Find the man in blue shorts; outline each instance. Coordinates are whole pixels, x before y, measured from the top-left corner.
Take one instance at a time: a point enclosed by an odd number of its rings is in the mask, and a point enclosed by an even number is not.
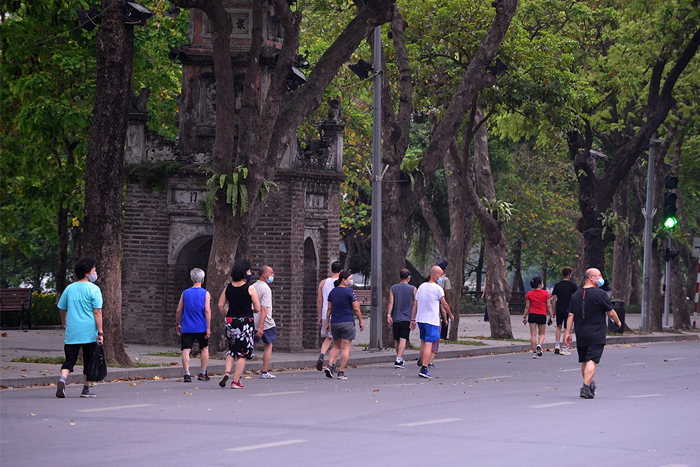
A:
[[[201,287],[205,274],[200,268],[195,268],[189,273],[194,286],[182,292],[176,312],[177,333],[181,336],[182,361],[184,370],[183,382],[191,383],[191,377],[189,369],[190,353],[196,339],[199,345],[201,366],[198,380],[209,382],[210,378],[207,374],[207,368],[209,355],[208,346],[208,339],[211,333],[210,324],[211,320],[210,295],[208,291]]]
[[[432,266],[429,281],[421,284],[417,291],[415,298],[410,325],[411,330],[415,329],[417,322],[420,332],[420,337],[421,341],[419,363],[420,367],[419,376],[425,378],[432,378],[428,371],[426,364],[430,361],[430,357],[432,350],[432,343],[438,341],[440,337],[440,321],[441,305],[447,314],[451,314],[449,305],[445,299],[443,288],[439,285],[443,279],[443,270],[438,266]]]
[[[573,294],[568,309],[569,314],[566,328],[565,339],[566,345],[571,345],[572,340],[571,331],[573,325],[576,331],[577,347],[583,380],[583,386],[580,391],[580,398],[594,399],[597,384],[593,380],[597,365],[600,361],[606,343],[607,317],[614,321],[616,325],[621,326],[621,323],[612,305],[606,292],[600,289],[604,282],[599,269],[591,268],[586,271],[584,287]]]
[[[254,315],[254,320],[256,332],[255,337],[256,343],[260,338],[263,342],[264,348],[262,370],[260,376],[263,379],[274,379],[276,376],[268,372],[269,365],[271,358],[273,343],[276,339],[276,324],[272,317],[272,293],[268,284],[272,283],[274,279],[274,271],[270,266],[264,265],[259,270],[259,279],[252,285],[258,293],[261,311]]]

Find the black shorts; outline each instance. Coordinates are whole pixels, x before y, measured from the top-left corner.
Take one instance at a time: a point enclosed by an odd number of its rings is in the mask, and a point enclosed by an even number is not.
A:
[[[393,332],[393,336],[395,341],[399,341],[400,339],[404,339],[408,340],[410,333],[410,321],[394,321],[392,325]]]
[[[583,347],[577,345],[577,349],[579,357],[579,362],[584,363],[588,361],[594,361],[597,365],[599,362],[604,350],[605,344],[601,344],[591,345]]]
[[[566,311],[562,312],[556,312],[556,326],[558,327],[563,326],[564,329],[566,329],[566,325],[568,318],[569,313]]]
[[[196,340],[198,341],[200,350],[204,348],[208,347],[208,339],[204,336],[206,336],[206,332],[202,332],[198,333],[181,333],[181,350],[188,349],[192,349],[194,341]]]
[[[546,315],[529,313],[528,316],[528,323],[534,323],[540,325],[545,325],[547,320]]]
[[[73,372],[73,368],[76,363],[81,347],[83,351],[83,373],[87,375],[87,369],[90,364],[92,356],[97,346],[97,342],[91,342],[93,343],[77,344],[64,344],[64,350],[66,359],[61,368],[69,370],[69,372]]]

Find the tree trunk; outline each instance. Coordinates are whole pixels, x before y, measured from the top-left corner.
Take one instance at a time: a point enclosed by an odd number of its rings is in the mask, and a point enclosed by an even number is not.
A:
[[[460,154],[453,154],[449,151],[442,162],[446,176],[448,199],[448,205],[450,209],[450,236],[447,255],[449,276],[452,280],[452,289],[450,295],[450,305],[454,318],[448,332],[448,339],[454,341],[458,338],[460,301],[462,296],[462,285],[464,281],[464,266],[463,262],[465,242],[465,202],[461,196],[459,176],[453,160],[461,160]]]
[[[68,207],[61,204],[58,210],[57,220],[58,232],[58,261],[55,280],[56,284],[56,296],[58,300],[66,287],[66,275],[68,259],[67,260],[68,252]]]
[[[613,275],[612,278],[612,298],[622,300],[627,304],[628,303],[631,290],[631,271],[630,252],[633,247],[630,243],[629,229],[624,236],[617,237],[614,243]],[[629,221],[630,217],[629,190],[629,177],[626,177],[621,184],[615,195],[613,203],[613,209],[621,218]]]
[[[507,260],[508,244],[502,231],[503,221],[495,219],[485,208],[472,184],[467,184],[467,200],[479,219],[485,232],[487,276],[485,291],[490,328],[492,337],[498,339],[508,339],[513,337],[508,303],[511,295],[511,289],[507,279]],[[475,133],[474,138],[474,163],[476,180],[482,194],[491,204],[495,202],[495,192],[488,151],[487,128],[481,108],[477,106],[474,123],[481,125]]]
[[[105,356],[111,364],[135,366],[124,349],[122,332],[121,259],[123,185],[123,160],[127,126],[128,105],[133,62],[133,26],[124,24],[122,7],[113,8],[113,1],[102,0],[102,19],[96,43],[97,72],[95,102],[88,152],[86,161],[84,223],[84,254],[97,260],[98,283],[102,291],[104,304],[102,310]]]
[[[513,250],[513,269],[514,273],[512,287],[513,292],[519,291],[524,292],[524,285],[522,277],[522,241],[519,237],[516,241],[515,246]]]
[[[680,251],[681,255],[676,259],[672,260],[671,267],[670,305],[673,313],[673,329],[678,330],[687,330],[691,329],[690,304],[694,298],[694,294],[687,294],[681,261],[685,261],[687,270],[695,272],[697,278],[697,261],[691,257],[691,250],[684,245],[675,244],[674,248]],[[682,187],[679,185],[675,191],[678,198],[678,208],[679,227],[683,233],[686,240],[692,245],[693,234],[688,225],[687,213],[683,199]],[[674,151],[675,155],[672,166],[672,173],[677,176],[679,174],[682,149],[685,133],[681,131],[677,133]]]
[[[548,262],[546,258],[543,261],[542,265],[542,269],[541,269],[543,288],[546,289],[547,279]]]
[[[484,273],[485,249],[486,244],[484,236],[482,235],[479,252],[479,256],[477,261],[476,274],[476,291],[480,293],[482,290],[482,277]]]

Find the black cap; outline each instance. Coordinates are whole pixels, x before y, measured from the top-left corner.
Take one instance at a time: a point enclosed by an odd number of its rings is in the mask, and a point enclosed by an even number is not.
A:
[[[437,265],[439,267],[444,270],[445,269],[447,268],[448,264],[449,263],[445,260],[441,260]]]

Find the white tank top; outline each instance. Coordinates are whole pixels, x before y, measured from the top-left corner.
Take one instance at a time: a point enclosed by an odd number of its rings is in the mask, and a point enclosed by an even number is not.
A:
[[[330,277],[325,280],[324,285],[322,289],[322,296],[323,300],[322,309],[322,320],[324,323],[327,315],[328,303],[328,296],[331,290],[335,287],[334,283],[336,279]]]

